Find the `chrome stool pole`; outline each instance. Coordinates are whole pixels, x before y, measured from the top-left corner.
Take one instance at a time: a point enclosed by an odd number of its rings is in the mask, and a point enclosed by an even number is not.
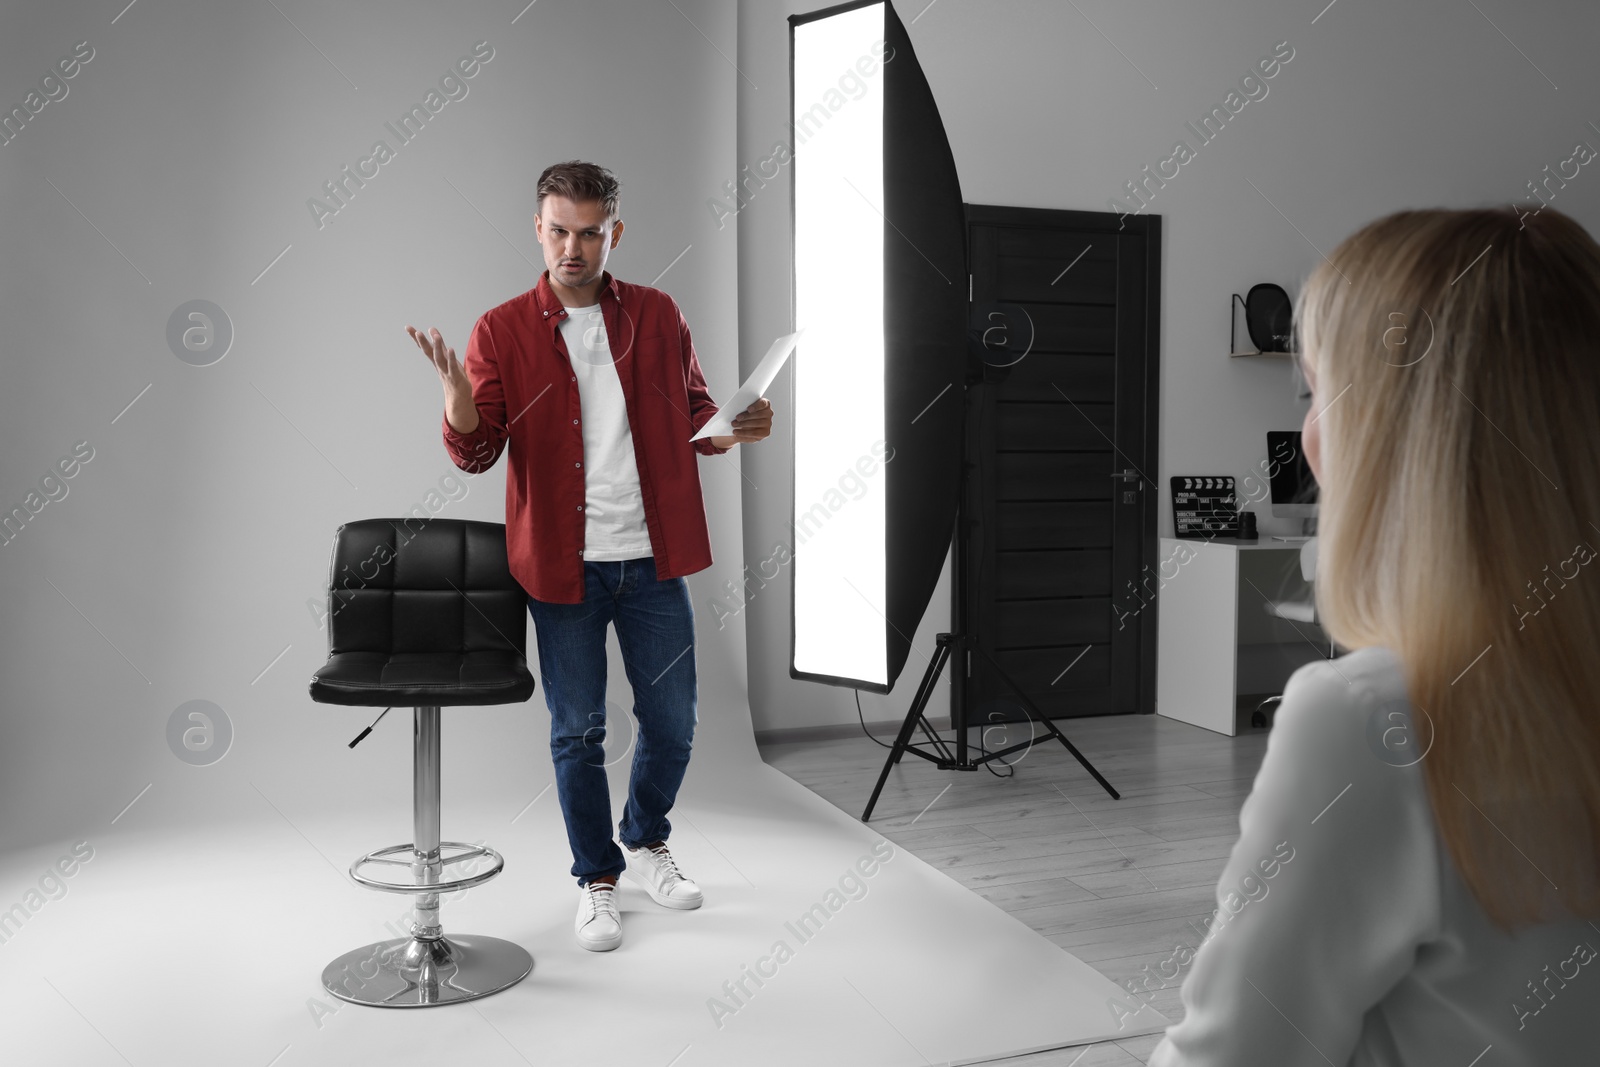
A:
[[[534,960],[523,947],[502,939],[468,934],[445,937],[439,917],[440,895],[486,883],[504,868],[503,856],[487,846],[440,840],[440,706],[418,706],[414,713],[414,842],[379,849],[356,859],[349,871],[357,883],[383,892],[411,894],[415,899],[411,936],[372,943],[339,956],[323,969],[323,984],[330,994],[352,1003],[386,1007],[419,1007],[453,1003],[490,995],[516,984],[531,972]],[[454,878],[442,877],[450,864],[490,859],[488,869]],[[405,868],[406,881],[391,881],[362,872],[368,864]],[[409,853],[409,859],[388,858],[400,853]],[[447,849],[460,854],[445,856]]]

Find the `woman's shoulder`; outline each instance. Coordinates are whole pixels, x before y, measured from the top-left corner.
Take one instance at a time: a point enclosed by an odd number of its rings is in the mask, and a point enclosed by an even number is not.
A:
[[[1290,678],[1289,686],[1311,684],[1324,696],[1343,690],[1343,695],[1353,700],[1361,700],[1370,695],[1392,696],[1405,691],[1405,677],[1403,664],[1397,652],[1384,646],[1372,646],[1349,652],[1334,659],[1317,659],[1297,669]]]
[[[1336,733],[1347,737],[1353,730],[1361,733],[1373,755],[1392,766],[1408,761],[1414,753],[1405,751],[1407,743],[1424,743],[1428,724],[1409,699],[1404,665],[1395,650],[1375,645],[1332,659],[1312,661],[1296,670],[1285,685],[1282,705],[1276,719],[1277,725],[1290,726],[1290,732]]]
[[[1392,649],[1371,646],[1331,660],[1315,661],[1296,670],[1287,684],[1270,734],[1260,783],[1303,791],[1351,788],[1348,800],[1360,796],[1390,807],[1413,809],[1414,817],[1393,828],[1419,834],[1432,822],[1420,765],[1432,744],[1432,724],[1425,712],[1410,703],[1402,660]]]

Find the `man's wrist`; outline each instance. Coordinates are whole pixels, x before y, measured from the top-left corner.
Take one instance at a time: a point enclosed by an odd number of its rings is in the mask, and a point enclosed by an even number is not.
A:
[[[739,443],[739,439],[734,436],[717,436],[715,435],[709,438],[713,447],[720,449],[728,449]]]
[[[464,436],[474,433],[481,423],[481,418],[471,397],[447,396],[445,406],[445,418],[447,424],[453,432]]]

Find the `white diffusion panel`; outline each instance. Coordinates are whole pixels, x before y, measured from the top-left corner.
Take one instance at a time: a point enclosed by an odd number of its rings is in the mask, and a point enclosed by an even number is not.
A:
[[[871,4],[793,27],[795,327],[804,331],[794,355],[795,420],[794,535],[794,668],[800,672],[886,685],[886,473],[880,459],[884,449],[884,336],[883,93],[884,8]]]

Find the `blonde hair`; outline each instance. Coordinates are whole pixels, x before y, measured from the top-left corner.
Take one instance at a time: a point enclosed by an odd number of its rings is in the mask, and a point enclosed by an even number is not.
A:
[[[1376,220],[1349,237],[1312,273],[1295,306],[1301,349],[1316,381],[1321,439],[1317,609],[1330,638],[1348,649],[1385,645],[1404,662],[1418,740],[1431,742],[1421,763],[1440,836],[1473,896],[1502,930],[1571,915],[1600,918],[1600,565],[1588,567],[1600,542],[1600,247],[1576,221],[1554,210],[1522,216],[1510,209],[1404,211]]]

